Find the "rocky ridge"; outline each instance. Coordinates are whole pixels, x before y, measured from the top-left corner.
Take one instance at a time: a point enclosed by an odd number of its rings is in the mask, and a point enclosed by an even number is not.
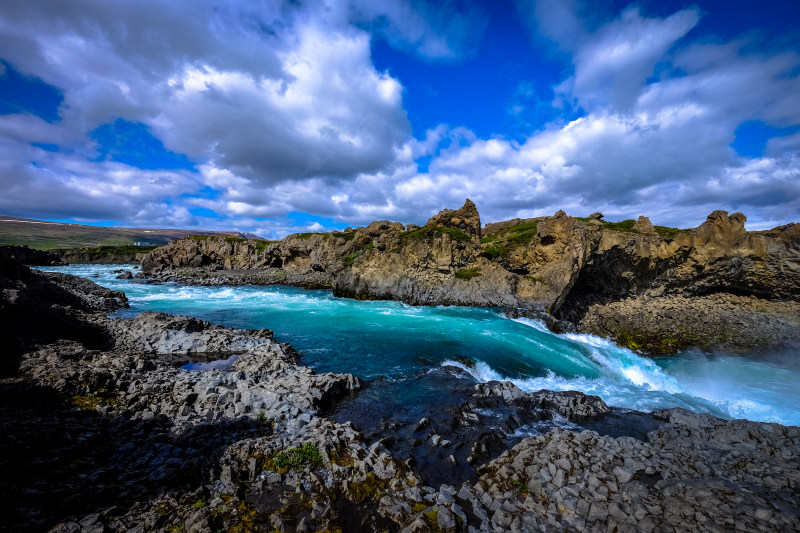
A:
[[[36,329],[7,333],[27,337],[17,376],[0,382],[0,423],[4,436],[0,464],[4,519],[0,529],[69,532],[140,531],[610,531],[698,530],[794,531],[800,519],[800,428],[742,421],[727,421],[674,408],[644,416],[653,429],[638,438],[612,436],[580,428],[600,423],[612,412],[600,399],[573,392],[524,393],[508,382],[476,385],[469,401],[453,413],[451,420],[421,420],[411,431],[426,436],[424,447],[465,452],[477,475],[456,483],[430,486],[391,438],[368,439],[349,422],[335,422],[325,416],[326,408],[358,392],[364,384],[348,374],[318,374],[297,364],[297,355],[288,345],[276,343],[268,330],[232,330],[187,317],[148,312],[130,320],[107,318],[108,309],[125,304],[119,294],[106,301],[95,299],[104,289],[69,276],[46,277],[4,260],[0,280],[5,288],[0,303],[13,301],[14,311],[48,309],[68,323],[94,324],[98,339],[55,339]],[[569,430],[554,426],[509,448],[482,438],[462,437],[454,428],[480,425],[487,408],[511,413],[497,435],[512,433],[540,420],[570,419]],[[187,360],[208,362],[226,359],[231,367],[196,371],[179,368]],[[54,291],[58,303],[34,289],[44,284]]]
[[[614,338],[622,344],[651,353],[671,353],[690,346],[747,349],[779,346],[800,341],[797,319],[800,315],[800,225],[793,224],[759,232],[746,232],[744,214],[715,211],[698,227],[687,231],[653,225],[646,217],[619,223],[606,223],[599,212],[586,219],[567,216],[562,210],[550,217],[511,220],[482,226],[476,206],[468,200],[459,210],[444,210],[421,227],[385,221],[342,232],[291,235],[276,243],[225,238],[184,239],[151,252],[142,262],[143,270],[156,280],[189,283],[282,283],[332,289],[335,295],[360,299],[395,299],[417,305],[463,305],[504,307],[548,314],[577,326],[580,331]],[[725,303],[730,295],[742,304],[742,314],[735,321]],[[699,321],[687,321],[683,318],[696,310],[705,318]],[[743,319],[750,327],[739,327]]]

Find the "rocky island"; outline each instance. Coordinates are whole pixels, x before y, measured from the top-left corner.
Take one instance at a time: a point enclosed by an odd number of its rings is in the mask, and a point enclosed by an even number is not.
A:
[[[274,341],[271,331],[231,329],[189,317],[147,312],[130,319],[108,318],[109,313],[127,305],[126,295],[69,275],[31,271],[5,251],[0,256],[0,326],[3,335],[2,444],[3,530],[75,532],[171,531],[448,531],[796,531],[800,522],[800,428],[716,417],[676,408],[643,413],[615,410],[597,397],[575,392],[525,392],[508,382],[478,383],[464,389],[461,402],[409,425],[388,419],[371,428],[350,422],[346,405],[371,385],[350,374],[317,373],[301,365],[293,347]],[[666,353],[688,345],[746,347],[792,343],[797,339],[800,240],[796,224],[764,232],[745,232],[743,215],[714,212],[702,226],[687,232],[655,227],[643,218],[629,226],[604,223],[600,215],[578,220],[564,214],[481,226],[476,208],[469,200],[460,210],[441,212],[421,228],[382,221],[344,232],[294,235],[276,243],[227,237],[191,237],[150,252],[141,263],[151,282],[170,280],[203,284],[287,283],[332,289],[340,297],[399,299],[410,303],[500,306],[548,319],[551,327],[603,333],[640,350]],[[556,420],[566,421],[534,437],[515,436],[516,428]],[[197,371],[184,367],[187,362],[228,360],[225,367]],[[737,326],[743,319],[757,325],[746,332]]]

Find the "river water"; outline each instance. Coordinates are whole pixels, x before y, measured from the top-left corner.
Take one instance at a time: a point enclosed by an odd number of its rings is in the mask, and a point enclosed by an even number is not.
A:
[[[203,287],[168,284],[147,284],[137,280],[117,280],[111,270],[131,267],[124,265],[75,265],[40,269],[85,276],[103,286],[125,291],[132,307],[118,313],[126,318],[147,310],[189,315],[231,327],[272,329],[277,340],[290,343],[301,355],[301,363],[320,372],[348,372],[368,381],[383,377],[393,384],[394,401],[401,403],[441,401],[441,380],[430,379],[431,374],[448,373],[448,368],[459,367],[480,382],[506,378],[525,390],[576,390],[599,396],[611,406],[646,411],[670,407],[682,407],[723,417],[800,425],[800,353],[750,354],[746,357],[734,354],[685,352],[671,358],[649,359],[597,337],[575,334],[555,335],[537,321],[523,318],[509,319],[498,309],[459,307],[414,307],[391,301],[360,301],[336,298],[328,291],[279,286]]]

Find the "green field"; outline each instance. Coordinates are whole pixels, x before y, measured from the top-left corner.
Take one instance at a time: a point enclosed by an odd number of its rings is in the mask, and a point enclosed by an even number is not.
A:
[[[196,230],[104,227],[24,219],[0,215],[0,244],[25,245],[40,250],[109,246],[130,246],[136,243],[148,243],[148,245],[161,245],[191,235],[209,234],[218,235],[230,235],[235,237],[260,238],[254,235],[235,232],[220,232]]]

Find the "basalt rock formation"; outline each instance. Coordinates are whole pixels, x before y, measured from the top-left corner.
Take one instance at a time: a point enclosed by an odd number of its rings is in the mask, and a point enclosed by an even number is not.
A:
[[[698,227],[687,231],[653,225],[647,217],[616,223],[604,222],[599,212],[586,219],[567,216],[562,210],[550,216],[481,225],[476,207],[469,199],[460,210],[444,210],[420,227],[382,221],[344,232],[291,235],[276,243],[217,237],[184,239],[151,252],[142,262],[143,270],[157,279],[199,283],[282,283],[332,288],[335,295],[360,299],[397,299],[411,304],[495,306],[543,312],[576,325],[581,331],[610,336],[631,347],[653,353],[669,353],[686,346],[749,348],[797,341],[800,312],[800,225],[792,224],[765,231],[747,232],[744,214],[715,211]],[[699,313],[700,319],[684,320],[688,312]],[[755,327],[741,328],[742,321]]]
[[[416,447],[441,457],[451,472],[464,460],[473,475],[449,483],[431,483],[415,470],[415,462],[391,436],[366,437],[350,421],[334,421],[323,414],[327,407],[359,393],[363,383],[349,374],[318,374],[302,366],[290,346],[275,342],[270,331],[230,329],[187,317],[146,312],[133,319],[106,318],[107,311],[125,301],[88,281],[66,276],[42,276],[12,261],[2,262],[0,303],[31,315],[44,309],[67,325],[95,324],[97,337],[56,338],[35,326],[26,331],[18,372],[0,382],[0,493],[3,515],[0,531],[49,531],[61,533],[181,531],[208,533],[219,531],[382,531],[427,532],[736,530],[794,531],[800,518],[800,428],[743,421],[728,421],[675,408],[650,414],[615,413],[599,398],[574,392],[525,393],[509,382],[476,384],[468,401],[444,416],[422,421],[406,430],[420,441]],[[636,416],[646,421],[646,434],[621,436],[602,430],[606,416]],[[568,419],[571,430],[552,424],[510,447],[504,441],[519,427]],[[215,361],[225,358],[230,366],[199,371],[179,367],[187,361]],[[483,428],[495,409],[504,420],[499,428]]]

